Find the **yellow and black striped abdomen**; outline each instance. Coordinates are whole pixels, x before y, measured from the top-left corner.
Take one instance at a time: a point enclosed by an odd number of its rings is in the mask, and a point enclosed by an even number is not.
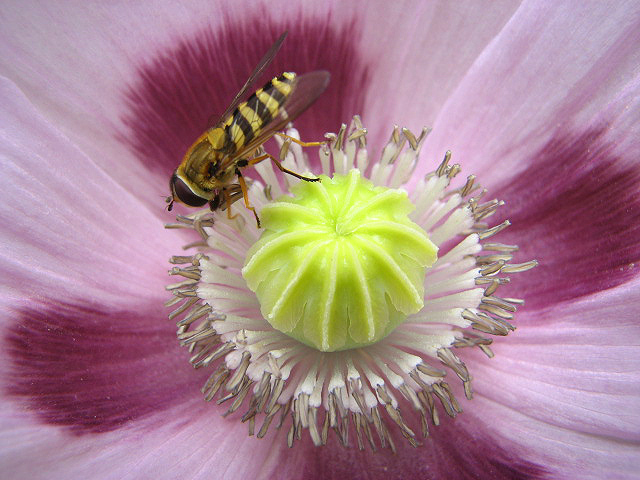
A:
[[[241,149],[259,135],[266,125],[270,124],[277,116],[286,100],[292,92],[296,74],[291,72],[286,72],[281,75],[272,79],[254,93],[244,102],[239,105],[222,127],[225,135],[222,151],[227,154],[232,154]]]

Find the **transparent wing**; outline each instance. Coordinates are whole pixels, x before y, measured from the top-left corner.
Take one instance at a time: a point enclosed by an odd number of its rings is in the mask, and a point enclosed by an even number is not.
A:
[[[237,107],[247,92],[253,85],[263,72],[273,60],[275,56],[281,47],[288,33],[286,30],[274,43],[256,66],[244,85],[236,95],[231,103],[222,115],[214,121],[209,120],[209,128],[217,126],[223,123],[228,117]]]
[[[328,86],[330,79],[330,74],[326,71],[315,71],[300,76],[296,78],[293,84],[293,89],[289,96],[272,121],[265,126],[256,137],[237,151],[227,162],[229,164],[238,159],[251,152],[264,143],[278,131],[282,130],[288,123],[294,120],[316,101]]]

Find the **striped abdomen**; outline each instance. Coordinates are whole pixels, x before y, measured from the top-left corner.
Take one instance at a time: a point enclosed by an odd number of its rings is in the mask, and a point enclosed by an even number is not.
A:
[[[245,102],[241,103],[221,127],[224,133],[224,139],[221,150],[226,154],[231,155],[260,135],[262,130],[275,118],[293,89],[296,73],[286,72],[281,75],[272,79],[248,98]]]

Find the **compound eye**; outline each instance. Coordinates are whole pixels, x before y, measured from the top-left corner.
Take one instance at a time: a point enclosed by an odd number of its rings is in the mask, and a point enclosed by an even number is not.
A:
[[[179,178],[174,174],[171,178],[170,184],[172,193],[174,199],[188,206],[197,207],[204,206],[208,201],[208,200],[194,193],[184,181]]]

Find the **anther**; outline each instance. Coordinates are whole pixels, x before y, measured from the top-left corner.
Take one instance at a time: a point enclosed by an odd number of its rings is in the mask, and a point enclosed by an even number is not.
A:
[[[334,150],[339,150],[343,148],[344,146],[344,140],[347,127],[346,124],[342,123],[340,128],[337,134],[333,143],[332,144]]]
[[[483,240],[490,237],[495,235],[511,225],[511,223],[507,220],[504,221],[504,222],[496,226],[481,232],[477,232],[481,240]]]
[[[439,176],[444,176],[448,172],[449,168],[448,164],[450,160],[451,156],[451,151],[447,151],[445,154],[444,158],[440,164],[435,171],[436,175]]]
[[[406,139],[408,140],[411,147],[414,151],[418,149],[418,142],[414,134],[407,128],[402,127],[402,132]]]
[[[473,191],[476,177],[475,175],[469,175],[465,184],[460,191],[460,195],[463,197],[467,196],[467,195]]]
[[[531,261],[519,264],[510,264],[504,267],[503,270],[504,273],[517,273],[526,271],[531,269],[537,266],[539,264],[535,259]]]

